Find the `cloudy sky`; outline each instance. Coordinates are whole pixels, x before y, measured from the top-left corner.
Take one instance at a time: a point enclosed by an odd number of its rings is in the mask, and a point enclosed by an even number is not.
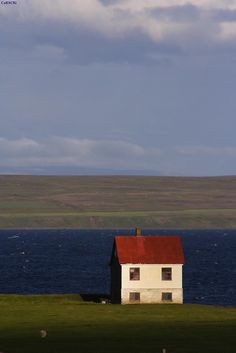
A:
[[[0,3],[0,173],[6,173],[12,170],[44,171],[48,168],[92,168],[122,170],[137,170],[141,172],[165,175],[213,175],[236,174],[236,0],[53,0],[19,0],[10,4]]]

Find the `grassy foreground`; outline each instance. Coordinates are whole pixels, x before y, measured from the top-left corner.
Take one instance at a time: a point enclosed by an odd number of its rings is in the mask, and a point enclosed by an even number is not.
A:
[[[164,347],[168,353],[234,353],[236,344],[236,308],[228,308],[197,305],[135,305],[129,306],[93,304],[87,304],[81,301],[80,297],[76,295],[27,296],[5,295],[0,295],[0,352],[9,353],[88,353],[92,352],[101,353],[121,352],[138,353],[161,353]],[[46,338],[41,338],[39,330],[46,330],[48,334]]]
[[[200,178],[180,177],[105,176],[8,176],[0,175],[0,228],[128,228],[136,226],[147,228],[236,228],[236,177],[204,177]]]

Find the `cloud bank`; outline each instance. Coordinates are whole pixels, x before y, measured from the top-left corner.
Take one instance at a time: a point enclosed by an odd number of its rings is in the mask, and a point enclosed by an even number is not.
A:
[[[11,140],[4,138],[0,138],[0,148],[1,152],[0,159],[0,167],[45,167],[50,166],[77,167],[110,168],[119,169],[148,168],[153,160],[158,160],[161,151],[157,149],[145,148],[141,145],[129,143],[124,141],[97,140],[81,139],[76,139],[60,137],[55,137],[42,141],[38,141],[26,138]]]
[[[79,168],[89,168],[93,169],[96,175],[96,170],[112,170],[120,172],[125,171],[138,171],[137,174],[185,175],[202,175],[219,174],[223,163],[225,168],[228,168],[229,173],[233,174],[236,157],[236,148],[232,147],[190,146],[177,147],[173,148],[151,148],[145,147],[139,144],[134,144],[123,141],[80,139],[60,137],[54,137],[39,141],[25,138],[12,140],[4,138],[0,138],[0,172],[4,173],[10,168],[14,168],[15,171],[25,169],[30,175],[33,170],[45,171],[49,167],[51,172],[57,174],[59,166],[63,171]],[[208,167],[213,171],[215,167],[215,173],[209,173]],[[217,173],[217,163],[219,168]]]

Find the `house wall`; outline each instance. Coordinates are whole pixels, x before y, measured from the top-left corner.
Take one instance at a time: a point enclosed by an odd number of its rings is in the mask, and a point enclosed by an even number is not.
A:
[[[183,303],[182,276],[182,265],[180,264],[136,264],[126,264],[121,266],[121,303],[129,303],[129,292],[140,292],[140,302],[153,303],[162,303],[162,292],[172,292],[172,303]],[[162,267],[172,267],[172,280],[162,281]],[[140,267],[140,280],[130,280],[130,271],[129,271],[131,267]]]
[[[113,254],[111,264],[111,299],[112,303],[117,304],[121,303],[121,267],[119,263],[118,262],[117,256],[114,255],[116,254]]]

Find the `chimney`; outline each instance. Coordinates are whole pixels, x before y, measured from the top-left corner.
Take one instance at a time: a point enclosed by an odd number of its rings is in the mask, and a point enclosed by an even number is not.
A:
[[[140,227],[136,227],[135,230],[135,235],[137,236],[141,236],[142,234],[141,228]]]

